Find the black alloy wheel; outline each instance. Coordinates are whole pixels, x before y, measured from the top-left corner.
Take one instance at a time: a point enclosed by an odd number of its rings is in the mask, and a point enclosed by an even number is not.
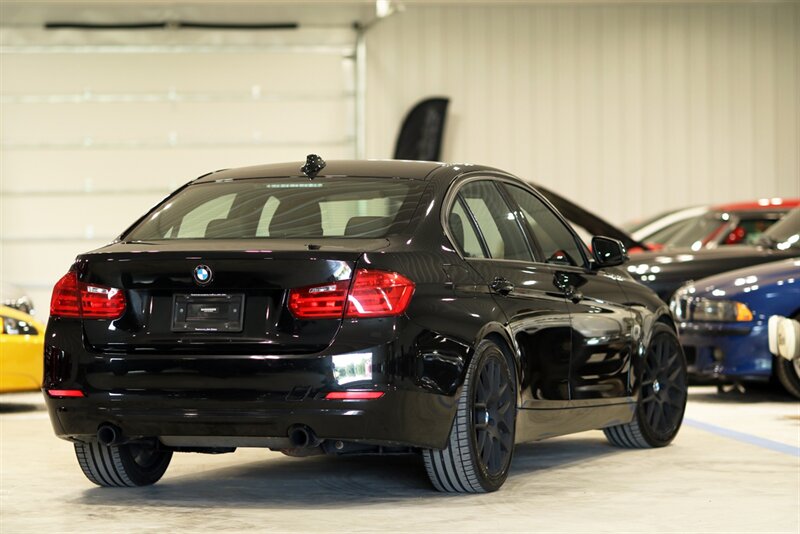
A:
[[[490,340],[483,340],[477,346],[469,366],[458,402],[456,416],[445,449],[427,449],[423,451],[423,458],[430,479],[436,489],[443,492],[480,493],[495,491],[501,487],[506,480],[514,451],[516,412],[516,380],[511,365],[511,358],[501,346]]]
[[[677,339],[668,335],[657,335],[652,343],[645,358],[641,387],[641,404],[649,429],[661,440],[669,439],[682,422],[687,396],[687,384],[685,368],[682,364],[683,355]]]
[[[513,391],[508,374],[508,366],[502,354],[493,354],[483,361],[477,375],[478,379],[474,389],[473,412],[473,434],[482,468],[489,477],[497,477],[508,463],[513,450],[515,409]]]
[[[676,436],[682,423],[688,395],[688,383],[685,357],[675,331],[664,324],[655,324],[652,337],[642,362],[639,398],[633,419],[630,423],[603,428],[607,438],[613,445],[628,448],[641,448],[662,447],[668,445]]]

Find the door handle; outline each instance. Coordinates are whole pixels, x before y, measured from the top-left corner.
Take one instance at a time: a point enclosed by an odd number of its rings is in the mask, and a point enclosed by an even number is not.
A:
[[[501,295],[505,296],[511,293],[514,288],[514,284],[508,280],[504,278],[500,277],[496,277],[490,284],[490,288],[495,292]]]

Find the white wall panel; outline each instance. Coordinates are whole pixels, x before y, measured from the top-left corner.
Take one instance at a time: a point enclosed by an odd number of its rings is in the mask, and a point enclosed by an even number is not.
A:
[[[413,103],[427,96],[442,95],[451,97],[443,159],[491,164],[547,186],[617,223],[673,207],[775,196],[800,196],[800,4],[788,2],[736,3],[675,3],[660,4],[627,3],[554,5],[426,6],[415,4],[371,28],[367,38],[367,152],[370,157],[390,156],[400,120]]]
[[[46,314],[51,285],[68,269],[76,255],[107,243],[173,189],[207,172],[225,168],[291,160],[302,161],[309,152],[321,152],[329,159],[354,157],[355,118],[353,63],[354,32],[348,29],[310,30],[284,33],[283,41],[277,33],[203,32],[149,32],[49,32],[28,28],[1,28],[0,33],[0,145],[0,281],[18,285],[32,294],[41,313]]]

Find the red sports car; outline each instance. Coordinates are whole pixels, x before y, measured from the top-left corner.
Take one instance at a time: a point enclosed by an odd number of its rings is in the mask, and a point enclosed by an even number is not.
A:
[[[754,201],[695,207],[669,212],[628,229],[635,240],[646,243],[650,250],[659,250],[663,248],[690,248],[694,250],[707,249],[730,244],[753,244],[763,232],[794,207],[800,206],[800,199],[796,198],[789,199],[773,198]],[[639,252],[637,248],[630,252]]]

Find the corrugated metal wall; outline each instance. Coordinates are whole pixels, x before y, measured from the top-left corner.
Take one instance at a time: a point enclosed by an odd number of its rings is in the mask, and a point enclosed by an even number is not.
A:
[[[800,196],[800,3],[768,3],[631,5],[425,6],[414,5],[374,26],[367,35],[367,156],[390,157],[400,120],[413,103],[428,95],[444,95],[452,98],[443,159],[492,164],[548,186],[617,223],[672,207],[761,197]]]

